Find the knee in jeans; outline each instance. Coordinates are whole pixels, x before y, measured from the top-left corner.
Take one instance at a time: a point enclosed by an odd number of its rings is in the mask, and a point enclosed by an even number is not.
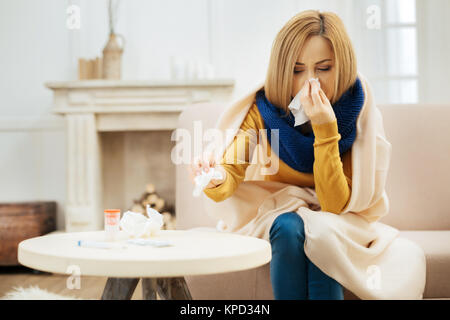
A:
[[[287,212],[280,215],[274,220],[269,232],[270,234],[270,238],[273,239],[275,235],[285,237],[296,237],[300,236],[304,241],[304,224],[302,219],[298,213],[294,212]]]

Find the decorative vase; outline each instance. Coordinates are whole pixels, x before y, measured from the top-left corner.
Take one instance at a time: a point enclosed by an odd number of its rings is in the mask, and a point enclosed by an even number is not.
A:
[[[113,79],[117,80],[121,78],[121,61],[124,45],[124,40],[123,36],[114,33],[110,33],[108,42],[107,43],[103,50],[103,79]],[[117,41],[120,37],[121,43]]]

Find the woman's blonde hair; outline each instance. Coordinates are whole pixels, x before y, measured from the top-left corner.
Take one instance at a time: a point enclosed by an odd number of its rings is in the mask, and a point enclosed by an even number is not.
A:
[[[336,78],[335,83],[334,94],[330,101],[333,105],[342,95],[342,94],[352,86],[356,80],[357,74],[357,65],[356,58],[352,44],[341,19],[335,14],[331,12],[320,12],[317,10],[306,10],[296,15],[289,20],[278,33],[273,43],[267,75],[265,81],[264,89],[266,97],[273,105],[285,110],[287,116],[289,111],[288,106],[291,101],[292,82],[294,67],[300,51],[305,42],[310,36],[317,35],[321,36],[329,40],[335,55]]]

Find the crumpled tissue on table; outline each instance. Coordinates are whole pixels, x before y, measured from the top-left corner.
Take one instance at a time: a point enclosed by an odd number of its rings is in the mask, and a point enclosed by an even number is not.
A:
[[[288,107],[291,111],[294,116],[295,120],[295,122],[294,126],[297,126],[307,122],[310,120],[304,111],[300,101],[300,98],[302,90],[300,90],[291,102]],[[310,78],[309,81],[316,81],[318,84],[320,89],[320,83],[318,78]]]
[[[193,193],[193,197],[198,197],[202,191],[209,183],[212,179],[216,180],[217,179],[222,179],[223,177],[222,173],[214,168],[213,166],[211,169],[210,167],[208,173],[203,170],[200,172],[202,173],[194,177],[195,187]]]
[[[144,238],[149,237],[153,235],[161,229],[163,225],[163,216],[156,210],[147,205],[147,212],[148,218],[143,215],[143,214],[130,211],[125,212],[119,223],[121,229],[129,236],[133,238]]]

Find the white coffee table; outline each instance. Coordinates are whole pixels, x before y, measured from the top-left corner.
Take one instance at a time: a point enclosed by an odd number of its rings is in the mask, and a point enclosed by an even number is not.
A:
[[[184,279],[185,275],[202,275],[237,271],[255,268],[271,261],[271,250],[270,243],[262,239],[223,232],[191,229],[193,230],[161,230],[153,239],[173,241],[174,245],[167,247],[155,247],[126,244],[128,237],[121,231],[115,243],[127,245],[126,249],[106,249],[81,247],[77,245],[78,240],[91,240],[102,241],[106,238],[104,231],[97,231],[51,234],[25,240],[20,243],[18,249],[18,260],[22,265],[42,271],[64,274],[70,273],[76,268],[80,272],[79,276],[107,276],[108,279],[102,295],[102,299],[131,299],[140,278],[142,281],[143,299],[156,299],[156,291],[162,299],[192,299]]]

